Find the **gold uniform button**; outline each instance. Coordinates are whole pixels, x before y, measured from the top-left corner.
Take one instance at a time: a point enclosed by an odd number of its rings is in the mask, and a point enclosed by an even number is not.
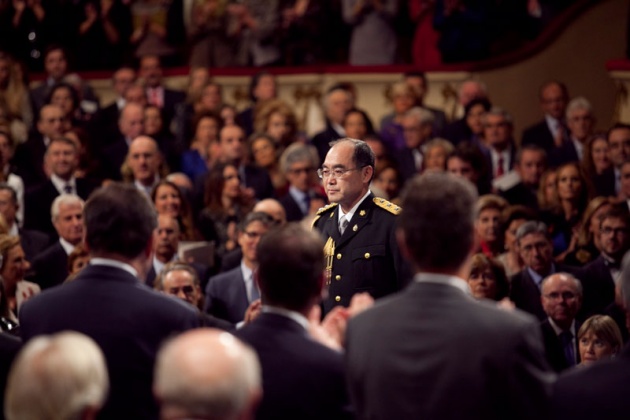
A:
[[[337,254],[337,259],[340,260],[342,258],[342,254],[340,253]]]
[[[370,253],[365,253],[364,256],[365,259],[369,259],[370,257]]]
[[[341,297],[340,296],[336,296],[335,299],[336,302],[340,302],[341,301]]]
[[[341,276],[340,275],[336,275],[335,279],[338,281],[340,281],[341,280]]]

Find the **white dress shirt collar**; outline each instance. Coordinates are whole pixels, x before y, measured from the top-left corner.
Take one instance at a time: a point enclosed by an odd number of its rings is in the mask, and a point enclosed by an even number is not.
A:
[[[59,240],[60,243],[67,255],[68,255],[74,250],[75,246],[76,245],[73,245],[64,239],[60,237]]]
[[[306,317],[301,314],[297,312],[286,309],[273,306],[263,305],[261,309],[263,313],[271,313],[283,316],[291,319],[303,327],[307,332],[309,328],[309,323]]]
[[[51,174],[50,180],[53,184],[59,193],[60,194],[66,194],[65,187],[68,184],[72,189],[72,194],[76,194],[76,181],[75,177],[72,177],[67,181],[61,178],[55,174]]]
[[[349,223],[351,221],[354,214],[363,201],[371,194],[371,192],[368,188],[368,190],[361,200],[346,213],[344,213],[340,205],[337,207],[339,207],[338,218],[338,225],[344,216]]]
[[[128,264],[117,260],[106,258],[100,258],[91,258],[90,265],[95,266],[99,265],[102,266],[106,266],[118,268],[127,271],[137,279],[138,277],[138,273],[135,268]]]
[[[467,282],[459,277],[449,275],[433,273],[417,273],[414,277],[414,281],[421,283],[429,283],[446,284],[456,288],[463,292],[467,295],[471,296],[471,292]]]

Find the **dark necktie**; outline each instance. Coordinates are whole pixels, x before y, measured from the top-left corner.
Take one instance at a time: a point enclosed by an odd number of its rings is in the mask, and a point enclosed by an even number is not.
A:
[[[305,210],[304,215],[308,215],[309,212],[311,199],[309,194],[305,194],[303,200],[306,212]]]
[[[573,366],[576,364],[575,357],[575,351],[572,340],[574,335],[569,331],[563,331],[559,336],[563,347],[564,355],[565,353],[565,358],[569,366]]]
[[[68,194],[72,194],[73,192],[72,186],[69,184],[67,184],[63,187],[64,193]]]

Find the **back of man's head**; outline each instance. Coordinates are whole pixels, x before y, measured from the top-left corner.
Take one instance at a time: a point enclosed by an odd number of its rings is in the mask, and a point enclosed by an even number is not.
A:
[[[211,329],[198,329],[184,333],[167,343],[160,351],[157,357],[154,380],[154,392],[161,406],[162,418],[195,418],[213,420],[249,419],[254,417],[254,410],[262,393],[260,366],[255,352],[229,333]]]
[[[109,386],[107,370],[104,357],[100,349],[92,339],[76,332],[63,332],[52,336],[41,336],[33,339],[24,347],[13,364],[8,380],[5,404],[5,414],[7,419],[32,420],[71,420],[93,417],[105,402]]]
[[[320,237],[297,223],[290,223],[268,232],[261,240],[257,247],[258,273],[258,281],[264,305],[265,304],[302,312],[310,308],[320,298],[323,281],[324,260],[323,249],[324,245]]]
[[[86,231],[86,242],[92,255],[103,254],[117,255],[129,259],[134,259],[142,254],[150,243],[153,232],[157,224],[156,212],[147,198],[133,185],[114,183],[100,189],[93,193],[85,205],[84,216]]]
[[[433,272],[456,273],[467,259],[474,244],[474,210],[477,197],[474,186],[465,180],[443,173],[430,173],[410,180],[403,194],[402,211],[398,219],[399,225],[398,233],[402,246],[408,250],[408,257],[419,270]]]

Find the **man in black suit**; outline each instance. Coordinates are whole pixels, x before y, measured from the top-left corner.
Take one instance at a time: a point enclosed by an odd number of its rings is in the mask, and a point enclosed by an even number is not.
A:
[[[576,316],[581,306],[583,293],[581,282],[570,274],[564,273],[556,273],[544,279],[542,285],[541,303],[547,316],[541,323],[541,327],[545,348],[546,356],[550,366],[558,373],[573,366],[577,365],[580,361],[577,333],[580,325],[576,323]]]
[[[67,264],[68,256],[83,239],[84,228],[83,223],[83,215],[84,201],[78,196],[67,194],[62,194],[55,199],[51,206],[51,216],[58,238],[53,244],[32,260],[33,281],[41,286],[41,290],[61,284],[69,275]]]
[[[260,298],[260,292],[254,280],[254,272],[258,265],[256,246],[260,240],[275,223],[266,213],[249,213],[239,227],[238,240],[243,256],[238,267],[210,278],[206,290],[206,298],[204,311],[218,318],[226,320],[234,324],[241,322],[249,305]]]
[[[102,412],[103,418],[157,418],[157,407],[151,391],[155,356],[163,340],[171,335],[198,326],[198,317],[193,308],[183,302],[151,290],[139,284],[151,254],[152,233],[156,225],[156,215],[151,203],[131,185],[112,184],[95,192],[85,206],[86,245],[90,253],[90,265],[82,270],[75,281],[43,293],[27,301],[19,312],[22,337],[27,340],[41,334],[49,334],[65,330],[73,330],[84,333],[96,341],[103,351],[107,362],[111,385],[109,398]]]
[[[160,405],[161,419],[253,419],[256,408],[262,397],[261,368],[254,351],[233,336],[216,330],[205,328],[186,332],[171,340],[162,347],[157,355],[154,389],[155,395]]]
[[[22,229],[18,225],[16,218],[18,207],[17,195],[14,189],[6,183],[0,183],[0,213],[4,218],[9,228],[8,232],[10,235],[19,236],[21,245],[28,261],[33,261],[34,257],[38,255],[50,245],[51,238],[44,233],[33,230]]]
[[[550,152],[549,159],[549,163],[551,167],[558,167],[566,163],[573,162],[578,162],[582,160],[587,141],[591,138],[595,127],[595,118],[592,107],[589,101],[582,97],[578,97],[570,101],[566,110],[566,121],[568,129],[568,140],[565,140],[561,146],[554,149]]]
[[[74,173],[78,165],[78,151],[75,143],[64,137],[57,137],[52,139],[46,151],[45,158],[47,167],[51,170],[50,179],[28,191],[25,198],[25,215],[24,226],[29,229],[37,230],[55,237],[56,232],[50,217],[51,206],[56,197],[62,194],[68,194],[77,195],[85,201],[96,187],[92,182],[85,178],[75,178]]]
[[[553,246],[545,224],[537,221],[529,221],[519,227],[516,234],[516,242],[519,248],[519,253],[525,264],[525,269],[511,277],[511,285],[510,298],[514,303],[516,307],[537,317],[542,321],[547,317],[541,303],[541,285],[544,278],[554,273],[563,272],[575,273],[576,269],[553,262]]]
[[[316,171],[320,160],[314,147],[295,143],[288,147],[281,157],[280,164],[281,169],[289,183],[289,189],[286,195],[280,198],[280,202],[284,208],[286,215],[286,221],[301,221],[309,214],[310,210],[311,199],[316,195],[315,188],[317,184]]]
[[[252,346],[258,354],[262,369],[263,385],[263,399],[256,415],[256,419],[334,419],[351,418],[344,374],[342,354],[314,341],[308,334],[309,324],[307,318],[314,306],[319,303],[324,284],[324,265],[323,242],[315,233],[306,231],[300,224],[290,224],[269,232],[261,241],[258,248],[259,265],[256,278],[261,291],[263,306],[262,313],[251,323],[236,332],[236,336]]]
[[[491,303],[473,299],[466,281],[469,270],[469,259],[475,249],[474,208],[477,197],[473,186],[466,181],[447,174],[430,173],[411,180],[404,196],[397,237],[403,254],[410,260],[416,272],[413,282],[404,292],[384,299],[349,322],[346,338],[346,361],[350,394],[359,419],[409,419],[414,418],[453,419],[463,417],[478,419],[545,419],[551,383],[554,378],[545,362],[539,325],[534,318],[519,311],[504,312]]]
[[[237,167],[242,182],[245,186],[253,191],[255,197],[260,200],[267,198],[271,198],[274,194],[274,189],[269,175],[266,170],[250,164],[246,163],[246,143],[245,134],[242,128],[236,125],[225,126],[220,130],[219,137],[219,143],[221,150],[221,159],[225,162],[233,163]]]
[[[546,168],[546,154],[544,150],[538,146],[530,144],[522,147],[517,151],[515,158],[514,169],[519,176],[520,180],[516,185],[504,191],[501,191],[501,196],[507,200],[512,205],[524,205],[537,211],[538,205],[537,193],[540,180]]]
[[[422,172],[424,163],[424,146],[430,139],[432,134],[434,117],[430,111],[419,107],[415,107],[406,112],[401,122],[405,147],[401,150],[397,152],[395,157],[398,164],[398,169],[403,182]]]
[[[564,121],[566,108],[569,98],[568,90],[564,84],[558,81],[549,81],[542,85],[539,91],[540,106],[545,115],[543,120],[525,129],[522,136],[521,145],[534,144],[544,149],[548,155],[557,147],[560,147],[568,137],[566,126]]]
[[[630,401],[627,397],[627,391],[630,384],[630,346],[625,346],[618,357],[605,361],[600,361],[585,369],[576,369],[569,373],[561,376],[555,384],[552,403],[552,418],[563,418],[575,420],[589,420],[595,418],[604,418],[608,419],[625,418],[630,410]],[[630,307],[630,257],[624,258],[621,279],[621,286],[624,303],[626,307]]]
[[[433,115],[433,136],[440,136],[447,122],[446,114],[441,110],[424,105],[424,99],[428,90],[428,85],[425,73],[420,71],[413,71],[404,73],[404,81],[414,89],[416,93],[417,99],[416,105],[430,111]]]
[[[116,70],[112,76],[112,86],[113,90],[116,94],[116,99],[109,105],[100,110],[92,125],[94,138],[98,140],[99,144],[92,147],[96,150],[101,150],[105,144],[110,144],[112,141],[120,136],[118,125],[120,114],[126,103],[124,96],[127,89],[134,84],[136,77],[136,73],[135,68],[124,66]]]
[[[341,85],[335,85],[328,90],[323,102],[326,121],[326,128],[311,139],[311,144],[316,147],[321,162],[323,162],[330,147],[330,142],[335,141],[345,136],[345,131],[341,125],[346,114],[354,106],[353,95]]]
[[[585,318],[590,315],[603,313],[607,307],[615,301],[615,287],[621,274],[620,268],[623,257],[630,247],[630,217],[628,209],[623,203],[614,206],[602,216],[598,231],[601,254],[593,261],[580,270],[579,278],[583,281],[584,293],[583,313]]]
[[[613,166],[602,173],[593,177],[593,184],[598,195],[605,196],[617,196],[621,191],[621,166],[630,159],[630,125],[621,123],[617,123],[608,130],[607,137],[610,159]]]
[[[488,166],[492,179],[496,180],[508,174],[513,168],[515,163],[516,147],[512,136],[513,128],[513,121],[511,116],[504,109],[497,107],[492,107],[488,112],[483,115],[482,120],[485,145],[487,149],[487,156],[489,157]]]
[[[336,305],[348,306],[353,295],[359,292],[368,292],[376,299],[401,290],[407,279],[407,270],[403,263],[395,238],[394,228],[397,216],[401,211],[400,207],[374,196],[368,189],[374,174],[374,153],[367,143],[360,140],[346,138],[334,143],[327,155],[323,165],[318,174],[322,179],[326,193],[331,204],[320,209],[313,223],[313,227],[319,231],[325,241],[326,268],[330,276],[327,281],[328,294],[323,303],[324,313],[328,312]]]
[[[186,93],[166,88],[162,85],[162,70],[159,57],[155,55],[144,55],[140,60],[138,75],[144,82],[146,86],[146,94],[149,104],[156,106],[161,110],[165,127],[170,127],[170,124],[175,114],[175,109],[178,104],[184,102]]]
[[[115,139],[111,139],[111,144],[103,149],[102,176],[113,180],[122,180],[121,168],[126,158],[131,142],[144,132],[144,118],[143,107],[135,103],[127,103],[122,110],[118,121],[118,125],[121,135]]]
[[[131,141],[125,162],[125,167],[123,170],[123,178],[132,183],[149,198],[154,187],[159,183],[164,166],[163,156],[155,139],[145,135],[140,135]]]

